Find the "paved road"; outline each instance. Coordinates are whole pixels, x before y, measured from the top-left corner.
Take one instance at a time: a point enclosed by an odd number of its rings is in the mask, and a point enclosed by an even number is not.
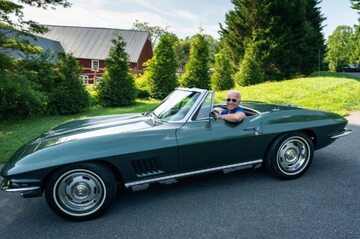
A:
[[[343,72],[346,74],[350,74],[348,75],[354,76],[360,78],[360,72]]]
[[[304,176],[296,180],[282,181],[267,175],[261,170],[250,170],[231,173],[226,175],[214,174],[189,178],[173,185],[154,185],[147,190],[138,192],[124,191],[119,194],[117,202],[112,206],[106,215],[96,220],[78,223],[66,221],[53,214],[47,206],[44,198],[22,199],[19,195],[0,192],[0,238],[144,238],[300,238],[360,238],[360,149],[359,145],[360,133],[360,113],[349,116],[353,135],[340,139],[330,146],[315,152],[315,158],[312,166]]]

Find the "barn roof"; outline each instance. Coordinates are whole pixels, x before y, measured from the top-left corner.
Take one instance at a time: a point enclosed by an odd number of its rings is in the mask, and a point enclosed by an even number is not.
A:
[[[104,28],[88,27],[64,26],[45,25],[50,30],[40,36],[60,42],[66,53],[72,53],[76,58],[105,60],[108,57],[110,48],[114,44],[111,42],[117,34],[121,35],[126,44],[125,50],[129,56],[129,62],[138,62],[139,57],[147,39],[150,39],[150,35],[148,31],[128,30]]]
[[[12,38],[12,37],[23,40],[27,41],[32,45],[41,47],[44,51],[63,52],[65,51],[60,43],[60,42],[38,36],[34,37],[19,34],[15,31],[13,30],[5,33],[5,36],[8,37]],[[22,58],[26,56],[27,55],[23,52],[19,50],[8,49],[4,49],[3,51],[12,56],[18,58]],[[0,31],[5,31],[2,29],[0,29]]]

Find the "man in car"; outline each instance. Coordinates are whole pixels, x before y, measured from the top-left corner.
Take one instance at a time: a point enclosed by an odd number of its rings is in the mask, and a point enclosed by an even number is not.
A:
[[[246,116],[244,110],[244,109],[239,106],[241,100],[241,96],[239,91],[235,90],[230,90],[227,94],[226,104],[228,109],[224,109],[220,111],[216,109],[214,109],[215,113],[217,113],[217,118],[225,120],[229,122],[239,122],[243,120]]]

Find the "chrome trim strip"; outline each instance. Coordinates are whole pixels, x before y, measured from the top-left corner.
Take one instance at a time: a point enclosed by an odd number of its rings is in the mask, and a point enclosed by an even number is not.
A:
[[[263,161],[264,160],[260,159],[258,160],[241,163],[234,164],[223,166],[212,168],[200,170],[184,173],[177,174],[166,176],[144,180],[126,183],[125,182],[125,187],[130,187],[142,184],[150,183],[160,181],[176,178],[184,177],[199,174],[215,171],[219,171],[225,169],[242,166],[253,165],[259,164],[263,162]]]
[[[331,139],[335,139],[346,136],[352,133],[352,130],[347,128],[345,128],[344,131],[338,134],[332,136]]]
[[[17,188],[13,188],[3,189],[7,192],[24,192],[36,190],[40,189],[40,187],[39,186],[35,186],[33,187]]]

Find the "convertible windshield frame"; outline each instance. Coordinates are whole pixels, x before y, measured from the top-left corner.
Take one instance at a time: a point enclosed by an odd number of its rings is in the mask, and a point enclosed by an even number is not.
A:
[[[214,91],[209,90],[209,91],[206,92],[202,101],[196,108],[193,113],[193,114],[190,118],[190,119],[192,122],[196,122],[200,121],[209,120],[210,116],[211,109],[213,109],[214,103]],[[205,117],[196,118],[196,119],[194,118],[198,112],[203,106],[203,105],[209,96],[210,96],[210,104],[208,114],[207,113]]]
[[[206,96],[208,91],[206,90],[194,88],[190,89],[184,88],[177,88],[162,101],[151,113],[156,116],[156,119],[163,122],[176,123],[183,123],[187,122],[199,105],[201,105]],[[179,116],[175,116],[178,114],[177,111],[184,111],[179,113],[183,113],[183,115]],[[174,109],[174,114],[169,113]],[[181,104],[184,103],[184,105]]]

